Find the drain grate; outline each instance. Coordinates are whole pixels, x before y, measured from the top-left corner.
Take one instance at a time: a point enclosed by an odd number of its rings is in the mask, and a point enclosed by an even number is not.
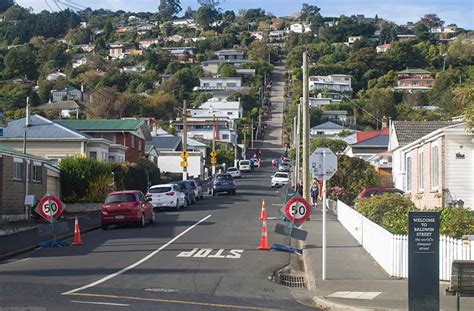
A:
[[[306,281],[304,277],[305,276],[295,275],[289,274],[281,272],[278,272],[275,277],[275,280],[278,284],[293,288],[302,288],[306,287]]]

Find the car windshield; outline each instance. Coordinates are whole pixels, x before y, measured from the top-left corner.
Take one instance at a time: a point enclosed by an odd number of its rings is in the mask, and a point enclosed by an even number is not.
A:
[[[151,188],[149,189],[149,193],[164,193],[168,192],[172,190],[172,187],[170,186],[162,186],[164,187],[159,187]]]
[[[135,202],[136,200],[135,195],[132,193],[126,193],[124,194],[115,194],[109,195],[106,199],[105,203],[108,204],[116,203]]]
[[[240,165],[248,165],[251,163],[247,160],[245,161],[240,161]]]
[[[237,171],[237,169],[235,168],[230,168],[226,171],[231,172]]]
[[[218,180],[232,180],[232,176],[230,175],[225,174],[227,175],[222,174],[224,175],[217,175],[216,178]]]
[[[276,175],[275,173],[275,177],[284,178],[288,178],[288,174],[277,173]]]

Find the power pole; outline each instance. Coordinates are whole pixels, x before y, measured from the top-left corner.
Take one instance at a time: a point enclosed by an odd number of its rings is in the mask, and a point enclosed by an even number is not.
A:
[[[297,116],[295,116],[293,120],[293,126],[294,130],[293,135],[293,146],[295,149],[295,153],[296,155],[297,141]],[[295,166],[293,182],[294,187],[296,188],[297,182],[297,171],[296,160],[296,156],[295,159]],[[299,109],[299,106],[298,107]]]
[[[251,147],[253,150],[254,146],[254,121],[252,117],[251,122]]]
[[[27,132],[28,128],[30,125],[30,110],[29,97],[27,97],[26,102],[26,110],[25,125],[24,129],[23,148],[23,152],[26,156],[27,150]],[[26,158],[25,161],[25,200],[29,194],[29,174],[30,162],[28,158]],[[25,203],[25,215],[28,221],[30,221],[30,211],[27,205]]]
[[[236,122],[235,125],[235,132],[236,132],[234,148],[234,167],[237,167],[238,163],[238,126]]]
[[[302,109],[303,119],[303,183],[303,196],[309,203],[310,199],[310,183],[309,160],[309,97],[309,79],[308,60],[308,56],[307,52],[303,52],[303,105]]]
[[[187,104],[186,100],[183,100],[183,123],[182,140],[183,148],[182,146],[184,157],[182,162],[186,165],[183,165],[183,181],[187,180],[187,163],[188,165],[187,158]]]
[[[301,103],[298,104],[297,117],[297,124],[296,128],[297,130],[296,151],[296,179],[297,185],[300,181],[300,169],[301,163],[300,159],[301,155]]]
[[[212,148],[212,152],[215,153],[215,149],[216,131],[216,119],[214,114],[213,117],[213,131]],[[216,167],[215,163],[212,163],[212,175],[215,175],[216,171]]]
[[[244,137],[244,154],[243,158],[246,159],[246,150],[247,152],[246,148],[247,150],[246,143],[246,132],[245,130],[243,131]]]

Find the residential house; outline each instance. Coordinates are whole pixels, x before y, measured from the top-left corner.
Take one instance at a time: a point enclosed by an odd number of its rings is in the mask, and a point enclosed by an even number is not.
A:
[[[55,72],[54,72],[47,75],[46,78],[49,81],[55,81],[60,78],[66,79],[67,77],[67,75],[66,74],[59,71]]]
[[[88,58],[86,54],[75,54],[72,59],[72,68],[75,68],[73,69],[80,67],[80,66],[89,64],[89,62]]]
[[[316,136],[335,136],[344,130],[344,128],[340,125],[330,121],[327,121],[327,122],[317,125],[311,128],[310,131],[311,135]]]
[[[344,124],[348,126],[350,118],[348,116],[348,112],[344,110],[328,110],[326,111],[322,111],[321,114],[321,118],[322,120],[326,120],[340,124]]]
[[[406,178],[406,158],[401,149],[415,141],[439,129],[451,126],[459,123],[460,122],[442,121],[392,121],[390,125],[389,137],[390,137],[388,149],[392,154],[393,161],[392,166],[393,183],[396,188],[403,190],[407,189]]]
[[[431,33],[436,34],[442,35],[455,34],[457,30],[457,27],[455,26],[450,26],[444,27],[440,26],[442,27],[432,27],[430,30]]]
[[[389,135],[380,134],[364,140],[358,141],[350,145],[348,145],[344,151],[344,154],[351,157],[356,157],[364,160],[368,160],[373,156],[387,151],[389,139]]]
[[[300,23],[293,23],[295,24],[291,24],[289,30],[291,32],[299,33],[303,33],[305,29],[304,25]]]
[[[277,30],[273,31],[270,31],[269,34],[269,41],[272,42],[279,42],[284,40],[287,35],[287,33],[283,30]]]
[[[172,23],[173,27],[184,28],[197,28],[197,26],[194,20],[195,19],[175,19],[177,20],[173,20]]]
[[[28,215],[25,212],[25,201],[26,195],[30,196],[34,196],[34,202],[38,202],[47,192],[61,198],[60,181],[60,172],[58,168],[48,164],[47,159],[30,154],[26,154],[16,149],[0,144],[0,220],[15,221],[28,219]]]
[[[145,67],[140,65],[135,65],[133,66],[124,66],[121,70],[121,72],[125,73],[129,73],[136,74],[141,73],[146,71]]]
[[[391,152],[386,151],[381,153],[375,154],[366,160],[372,165],[379,176],[380,186],[385,187],[393,187],[392,166],[392,156]]]
[[[394,88],[395,91],[408,92],[425,92],[430,91],[433,86],[436,80],[432,77],[430,72],[422,69],[408,69],[401,71],[397,72],[397,76],[398,78],[397,83],[397,87]]]
[[[130,162],[136,162],[141,157],[145,157],[145,141],[151,139],[151,134],[144,120],[130,119],[92,119],[88,120],[56,120],[57,123],[81,132],[96,138],[101,138],[106,140],[109,142],[126,147],[125,157],[125,161]],[[109,160],[113,162],[117,160],[110,158]]]
[[[196,118],[202,117],[211,118],[215,115],[217,117],[227,117],[233,120],[242,118],[243,114],[243,110],[242,105],[240,101],[233,101],[221,100],[217,98],[212,98],[204,103],[200,105],[199,109],[188,109],[191,113],[191,117]]]
[[[67,100],[68,101],[82,101],[83,99],[83,92],[74,87],[70,86],[71,85],[66,85],[65,87],[59,90],[53,91],[52,92],[52,101],[55,102]]]
[[[238,68],[238,67],[243,66],[241,65],[251,62],[248,60],[242,60],[238,59],[232,60],[223,60],[213,59],[215,60],[210,60],[201,62],[201,66],[202,66],[204,72],[208,74],[217,74],[219,66],[222,64],[231,64]]]
[[[212,141],[215,137],[215,140],[229,143],[233,143],[235,139],[235,130],[232,126],[232,121],[228,118],[219,118],[214,118],[207,119],[203,118],[188,118],[187,123],[188,137],[197,140],[205,140]],[[179,120],[172,121],[171,124],[178,132],[182,132],[183,128],[183,123],[181,119],[177,119]]]
[[[228,90],[237,91],[242,88],[242,77],[204,77],[200,79],[200,86],[193,89],[196,91],[203,91],[224,90]]]
[[[236,70],[236,74],[239,76],[246,77],[250,77],[255,76],[256,70],[254,69],[243,69],[237,68]]]
[[[352,46],[355,42],[362,39],[364,37],[360,36],[350,36],[349,35],[348,40],[345,44],[348,46]]]
[[[26,129],[26,144],[27,152],[46,159],[52,164],[56,165],[64,158],[70,156],[84,156],[105,161],[120,162],[124,161],[126,147],[115,144],[106,139],[93,137],[84,133],[81,133],[71,128],[50,120],[38,115],[32,115],[29,119],[29,125]],[[25,117],[14,121],[10,121],[4,131],[3,137],[0,137],[0,144],[22,151],[25,131]]]
[[[180,63],[193,63],[194,61],[194,49],[189,47],[175,47],[171,48],[161,48],[171,53]]]
[[[259,40],[263,40],[264,36],[263,32],[259,31],[255,32],[251,32],[250,34],[252,38],[253,37],[255,39],[261,41]]]
[[[111,44],[109,47],[109,56],[113,59],[123,59],[125,56],[124,50],[124,46],[121,44]]]
[[[155,44],[156,45],[160,44],[160,40],[158,39],[146,39],[144,40],[140,40],[139,43],[139,48],[143,50],[144,50],[148,49],[151,45]]]
[[[242,60],[245,58],[245,54],[244,51],[240,50],[226,49],[228,50],[222,50],[215,52],[215,54],[218,58],[220,60]]]
[[[146,142],[145,145],[145,157],[151,162],[158,166],[158,152],[153,144],[151,144],[148,142]]]
[[[403,42],[407,42],[418,39],[416,35],[406,34],[399,34],[397,35],[398,41]]]
[[[309,100],[309,104],[312,108],[313,107],[321,109],[324,106],[339,103],[343,100],[343,95],[338,93],[330,93],[326,92],[325,91],[324,98],[322,93],[318,93],[316,97],[310,97]],[[300,98],[300,102],[302,102],[302,98]]]
[[[171,42],[179,43],[183,41],[184,41],[184,36],[177,34],[173,34],[175,35],[172,35],[166,38],[166,41]]]
[[[350,75],[336,74],[325,76],[309,76],[309,89],[318,92],[328,91],[329,92],[336,92],[344,95],[350,98],[352,96],[351,77]]]
[[[387,44],[378,45],[376,48],[376,53],[385,53],[391,46],[391,44],[389,43]]]
[[[47,111],[51,113],[57,113],[60,118],[74,118],[78,119],[81,111],[80,106],[73,100],[69,100],[67,101],[63,101],[51,102],[34,108],[41,111]]]
[[[404,166],[403,190],[411,195],[411,199],[419,209],[432,209],[445,206],[465,206],[474,209],[474,133],[466,129],[465,123],[440,128],[411,142],[400,149],[401,160]]]

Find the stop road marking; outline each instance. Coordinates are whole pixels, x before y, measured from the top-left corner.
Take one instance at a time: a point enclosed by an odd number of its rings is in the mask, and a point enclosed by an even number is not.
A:
[[[176,257],[181,257],[188,258],[192,257],[197,258],[207,258],[228,259],[239,259],[244,251],[245,250],[239,249],[233,249],[229,250],[221,249],[216,250],[208,248],[194,248],[193,250],[189,251],[180,252]]]

